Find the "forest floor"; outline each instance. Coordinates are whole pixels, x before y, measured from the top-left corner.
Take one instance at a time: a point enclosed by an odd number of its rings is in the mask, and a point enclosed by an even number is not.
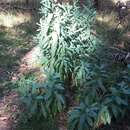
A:
[[[17,119],[16,115],[18,115],[19,110],[17,109],[18,105],[17,106],[18,100],[18,95],[14,90],[13,81],[15,81],[17,77],[17,73],[23,73],[27,68],[25,64],[22,64],[22,60],[30,50],[34,47],[33,38],[34,34],[36,31],[36,23],[38,18],[37,17],[36,13],[26,11],[22,12],[23,11],[18,12],[14,11],[8,12],[0,12],[0,130],[11,130],[14,128],[17,123],[16,119]],[[15,116],[14,112],[17,113]]]
[[[5,12],[0,12],[0,130],[13,130],[16,128],[18,121],[17,119],[20,114],[22,107],[21,104],[18,104],[19,100],[19,96],[15,90],[14,89],[15,87],[13,83],[20,76],[30,70],[34,69],[32,63],[28,64],[21,63],[25,60],[32,61],[29,59],[32,59],[34,50],[36,53],[38,50],[36,46],[33,41],[33,38],[36,33],[36,27],[37,29],[36,23],[38,19],[38,17],[36,13],[26,11],[23,12],[11,12],[3,13]],[[106,42],[110,45],[108,46],[113,46],[119,48],[120,48],[126,51],[130,51],[129,48],[130,44],[128,44],[129,38],[130,38],[129,33],[129,26],[127,22],[127,24],[119,25],[118,29],[116,29],[118,22],[116,19],[116,13],[109,13],[105,12],[103,13],[99,13],[98,12],[96,25],[98,25],[97,32],[99,34],[105,34],[103,39],[110,39]],[[105,128],[105,130],[109,129],[110,130],[130,130],[129,124],[128,121],[123,121],[125,122],[120,122],[111,126],[112,127]],[[42,128],[44,130],[54,130],[54,128],[48,128],[43,124]],[[32,129],[33,128],[28,127],[26,128],[20,128],[17,130],[32,130]],[[43,130],[41,128],[34,128],[33,130]],[[43,127],[46,127],[45,129]]]
[[[24,120],[23,116],[25,116],[24,109],[24,107],[20,100],[20,97],[15,88],[17,88],[16,83],[18,79],[20,79],[25,78],[28,74],[36,72],[38,72],[38,77],[43,78],[39,76],[39,63],[37,60],[37,55],[39,55],[39,49],[34,42],[34,38],[36,34],[37,27],[36,23],[37,23],[39,19],[39,15],[34,11],[30,11],[24,10],[25,11],[11,10],[4,12],[0,12],[0,130],[52,130],[56,129],[54,125],[52,126],[50,122],[45,121],[40,123],[41,125],[35,123],[37,122],[33,121],[32,121],[28,124],[19,124],[25,122],[20,120]]]

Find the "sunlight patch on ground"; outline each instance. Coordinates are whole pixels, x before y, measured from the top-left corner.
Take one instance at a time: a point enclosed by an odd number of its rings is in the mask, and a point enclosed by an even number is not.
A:
[[[102,14],[104,13],[100,14],[97,14],[96,20],[98,20],[96,21],[102,23],[106,25],[110,28],[116,28],[116,27],[119,23],[118,17],[117,17],[116,13],[112,12],[109,14],[104,14],[106,13]],[[119,28],[123,28],[122,24],[121,26],[120,24]]]
[[[25,55],[22,59],[22,62],[24,62],[29,66],[32,68],[34,67],[38,67],[41,66],[41,62],[42,58],[43,57],[42,52],[40,48],[41,47],[35,46],[37,47],[32,48],[32,50]]]
[[[117,3],[119,1],[125,3],[129,1],[130,1],[130,0],[111,0],[115,3]]]
[[[0,26],[8,27],[11,28],[15,26],[17,26],[23,23],[28,22],[31,20],[31,15],[29,13],[23,14],[24,13],[19,13],[15,14],[11,13],[7,12],[9,13],[4,12],[0,12]]]

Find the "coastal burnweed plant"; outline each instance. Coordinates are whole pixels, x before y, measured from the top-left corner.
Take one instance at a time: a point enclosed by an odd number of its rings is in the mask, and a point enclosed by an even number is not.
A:
[[[53,68],[55,72],[60,74],[62,80],[71,80],[75,81],[75,85],[76,83],[77,85],[78,79],[74,77],[77,77],[77,71],[78,73],[85,71],[84,64],[86,64],[92,55],[95,51],[97,47],[99,42],[98,39],[91,34],[92,26],[94,21],[95,15],[96,14],[94,9],[87,6],[84,6],[83,10],[79,7],[78,3],[73,3],[72,5],[64,4],[55,4],[53,1],[49,0],[42,0],[41,4],[42,4],[41,12],[43,16],[40,20],[39,27],[39,32],[37,36],[37,39],[42,52],[43,52],[43,57],[42,62],[44,67],[51,69],[52,70]],[[83,75],[85,74],[80,74]]]
[[[73,108],[73,110],[69,112],[69,116],[68,123],[69,125],[68,130],[87,130],[93,128],[95,125],[95,121],[97,117],[97,114],[99,110],[99,106],[98,108],[97,104],[95,104],[89,105],[83,102],[78,106]]]
[[[120,118],[125,116],[130,105],[129,103],[130,97],[130,86],[129,73],[130,75],[129,67],[125,69],[122,70],[108,71],[108,68],[105,68],[105,66],[96,64],[96,65],[93,64],[85,67],[89,70],[89,74],[86,78],[86,82],[81,90],[80,97],[80,102],[81,102],[79,106],[75,107],[69,112],[69,116],[68,125],[69,130],[88,130],[92,129],[93,130],[107,124],[110,124],[113,118],[118,120],[120,116]],[[90,115],[86,115],[89,110]]]
[[[27,112],[28,117],[32,117],[35,116],[40,118],[43,117],[49,119],[55,118],[56,114],[60,112],[65,108],[66,104],[65,105],[64,89],[64,85],[62,81],[60,79],[59,74],[54,73],[56,74],[47,75],[47,80],[45,80],[43,84],[41,83],[36,83],[36,81],[33,81],[29,82],[31,84],[28,84],[28,81],[29,80],[20,81],[19,87],[20,88],[19,91],[22,95],[22,102],[26,104],[27,109],[28,113]],[[20,83],[27,85],[25,86],[27,87],[20,86],[22,84]],[[22,82],[23,81],[23,83]]]

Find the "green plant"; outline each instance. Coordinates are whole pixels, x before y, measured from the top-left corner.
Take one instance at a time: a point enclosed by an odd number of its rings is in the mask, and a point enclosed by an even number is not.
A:
[[[43,15],[43,16],[40,20],[40,22],[39,27],[40,25],[38,36],[37,34],[37,39],[42,51],[44,56],[42,62],[43,62],[43,66],[49,68],[54,69],[54,71],[60,74],[61,78],[65,80],[69,80],[68,82],[72,82],[70,80],[71,80],[75,81],[76,79],[72,80],[74,79],[77,72],[75,71],[80,71],[82,68],[84,72],[84,69],[86,69],[82,67],[84,66],[84,61],[86,61],[85,64],[95,52],[99,45],[99,40],[91,34],[91,30],[93,23],[95,15],[95,10],[92,8],[86,7],[82,10],[77,3],[75,3],[71,5],[64,5],[56,4],[49,0],[46,1],[48,2],[42,1],[42,6],[41,11]]]
[[[62,111],[65,107],[64,87],[64,85],[60,78],[58,74],[49,74],[47,80],[42,84],[37,83],[33,82],[29,88],[29,90],[27,86],[26,85],[27,89],[27,93],[28,92],[22,99],[22,100],[26,105],[28,107],[29,115],[30,116],[32,117],[33,116],[41,117],[42,116],[45,118],[54,118],[57,113]]]
[[[92,126],[94,126],[97,115],[97,113],[99,110],[98,106],[96,105],[98,104],[95,104],[89,105],[83,102],[77,107],[74,107],[72,111],[69,112],[69,121],[68,119],[69,128],[67,129],[72,130],[86,130],[92,128],[94,127]]]
[[[88,71],[88,74],[86,78],[86,81],[83,85],[80,95],[80,102],[83,104],[84,102],[84,105],[80,105],[72,110],[70,113],[69,120],[69,124],[71,129],[74,130],[76,129],[81,130],[94,129],[98,128],[103,125],[110,124],[113,118],[118,119],[120,115],[120,117],[124,117],[129,107],[130,94],[129,77],[129,70],[127,69],[123,70],[125,69],[120,70],[118,69],[114,71],[110,69],[110,70],[103,65],[95,64],[97,65],[91,64],[85,67]],[[97,110],[94,118],[90,119],[94,122],[92,122],[92,128],[88,123],[89,119],[86,118],[82,119],[82,115],[86,115],[86,109],[93,109],[93,104],[96,104]],[[83,127],[78,127],[81,125]],[[87,107],[90,106],[92,107]],[[76,109],[79,108],[81,109]],[[74,117],[72,116],[75,115]]]
[[[45,85],[45,98],[47,109],[49,110],[49,114],[53,115],[54,116],[59,112],[61,112],[65,107],[65,101],[64,92],[65,92],[64,88],[64,84],[60,79],[60,78],[59,74],[54,74],[48,77],[50,78],[48,79]]]
[[[29,91],[30,91],[30,87],[36,80],[34,76],[31,75],[27,76],[23,76],[18,80],[12,83],[17,87],[14,89],[17,89],[21,96],[27,96]]]

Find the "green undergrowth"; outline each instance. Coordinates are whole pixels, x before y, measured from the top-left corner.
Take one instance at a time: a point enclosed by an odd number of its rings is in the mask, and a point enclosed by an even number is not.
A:
[[[38,33],[36,40],[43,54],[43,58],[41,62],[43,66],[42,68],[43,72],[46,76],[45,80],[39,83],[33,78],[26,78],[22,80],[18,81],[19,92],[21,93],[23,102],[27,108],[27,113],[25,117],[27,125],[30,120],[38,122],[39,120],[44,123],[46,119],[50,124],[52,120],[56,121],[58,114],[63,112],[67,109],[66,126],[68,130],[93,130],[100,129],[101,126],[110,125],[114,121],[119,119],[119,116],[122,120],[127,114],[129,109],[130,91],[130,67],[129,63],[125,64],[121,61],[115,61],[115,60],[111,53],[112,52],[111,48],[107,48],[109,43],[109,47],[120,40],[120,35],[122,35],[122,30],[118,30],[113,27],[111,28],[106,23],[100,24],[103,28],[96,28],[98,34],[100,31],[99,37],[97,37],[92,33],[96,31],[94,28],[96,11],[91,7],[91,1],[88,0],[86,5],[82,10],[79,6],[77,2],[71,5],[57,5],[50,0],[42,0],[41,5],[41,10],[42,16],[40,20]],[[109,36],[113,34],[112,38]],[[108,30],[109,27],[112,30]],[[112,33],[113,28],[114,32]],[[39,125],[40,127],[43,125]]]

